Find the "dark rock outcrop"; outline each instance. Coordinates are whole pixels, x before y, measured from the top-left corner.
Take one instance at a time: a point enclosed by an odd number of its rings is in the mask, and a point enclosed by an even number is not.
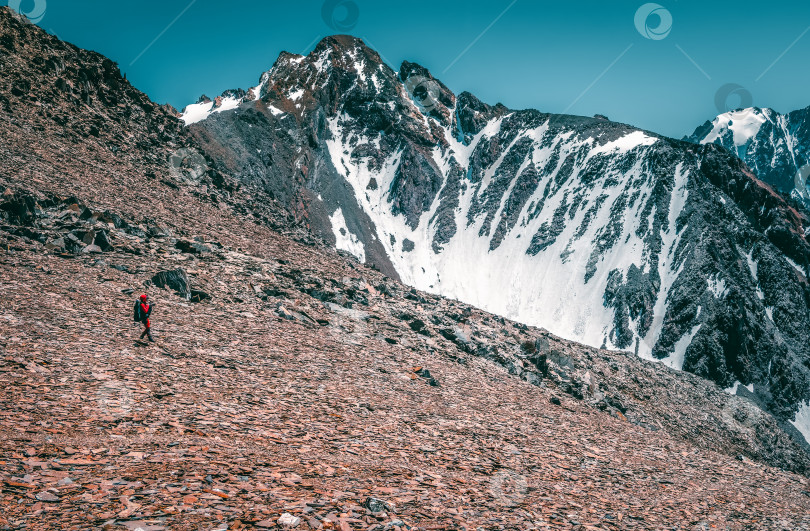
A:
[[[188,276],[182,268],[172,270],[159,272],[150,279],[155,286],[175,291],[181,297],[187,300],[191,300],[192,296],[192,292]]]

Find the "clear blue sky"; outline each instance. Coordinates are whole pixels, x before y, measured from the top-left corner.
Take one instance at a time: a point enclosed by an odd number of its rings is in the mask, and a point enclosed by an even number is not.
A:
[[[722,85],[734,82],[750,93],[754,105],[785,111],[810,106],[810,2],[769,2],[658,0],[667,12],[653,11],[640,25],[656,39],[644,38],[633,20],[644,0],[553,2],[530,0],[411,0],[404,2],[373,0],[326,0],[336,5],[330,27],[323,15],[325,0],[274,1],[154,0],[104,2],[87,0],[16,0],[23,12],[45,5],[46,10],[38,25],[72,43],[101,52],[119,63],[131,82],[159,103],[168,102],[180,109],[203,93],[213,97],[228,88],[254,86],[261,72],[269,68],[281,51],[308,53],[321,36],[348,32],[364,39],[396,69],[404,58],[424,65],[455,92],[470,91],[488,103],[501,102],[510,107],[585,115],[604,114],[611,118],[678,138],[717,113],[715,95]],[[739,90],[730,96],[730,107],[745,94]]]

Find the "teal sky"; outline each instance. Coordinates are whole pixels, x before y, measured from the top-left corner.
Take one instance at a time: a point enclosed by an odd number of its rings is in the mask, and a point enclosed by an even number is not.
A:
[[[180,110],[204,93],[212,97],[227,89],[255,85],[260,73],[269,68],[281,51],[308,53],[320,38],[334,33],[349,33],[364,39],[395,69],[405,59],[423,64],[455,92],[470,91],[488,103],[501,102],[510,107],[585,115],[603,114],[612,119],[679,138],[718,113],[715,94],[728,82],[741,86],[723,104],[733,108],[749,96],[754,105],[785,111],[810,106],[810,2],[765,2],[660,0],[637,30],[634,18],[644,1],[609,1],[549,2],[532,0],[438,1],[323,0],[218,2],[211,0],[153,0],[104,2],[89,0],[12,0],[24,12],[45,11],[37,24],[66,41],[104,54],[119,63],[131,82],[158,103],[170,103]]]

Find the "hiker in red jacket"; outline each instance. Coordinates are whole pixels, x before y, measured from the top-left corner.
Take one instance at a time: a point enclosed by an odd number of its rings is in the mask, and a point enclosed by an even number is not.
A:
[[[144,330],[140,337],[142,340],[146,335],[151,343],[154,341],[151,331],[151,326],[150,317],[153,305],[148,303],[148,297],[146,294],[142,294],[135,304],[134,313],[134,320],[143,324],[144,326]]]

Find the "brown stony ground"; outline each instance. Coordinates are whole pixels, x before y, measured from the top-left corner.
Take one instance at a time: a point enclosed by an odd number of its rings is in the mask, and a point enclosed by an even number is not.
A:
[[[155,237],[140,255],[118,251],[73,256],[5,233],[0,261],[0,437],[1,527],[9,529],[275,529],[285,512],[300,529],[661,529],[665,528],[800,529],[809,525],[810,495],[806,477],[692,446],[660,430],[654,432],[555,391],[552,380],[545,389],[513,377],[492,361],[451,350],[442,340],[417,334],[406,324],[383,319],[392,305],[406,304],[367,285],[368,304],[352,308],[381,318],[362,319],[342,309],[336,313],[305,294],[293,294],[285,260],[348,285],[377,279],[397,290],[394,282],[268,232],[262,248],[251,256],[223,249],[200,256],[167,251]],[[167,290],[154,289],[156,345],[135,342],[139,330],[129,316],[132,295],[154,271],[182,265],[214,298],[195,304]],[[427,367],[438,386],[413,372],[416,367]],[[255,287],[277,289],[273,296],[257,296]],[[131,274],[111,266],[127,266]]]
[[[13,18],[0,7],[0,362],[0,529],[343,529],[810,529],[810,489],[806,473],[808,459],[763,416],[709,384],[627,355],[584,348],[449,301],[412,291],[322,247],[268,200],[227,184],[218,175],[168,172],[168,154],[191,143],[170,116],[128,85],[102,57],[73,48]],[[183,267],[202,302],[192,302],[167,289],[151,288],[157,344],[141,344],[130,314],[132,301],[156,272]]]

